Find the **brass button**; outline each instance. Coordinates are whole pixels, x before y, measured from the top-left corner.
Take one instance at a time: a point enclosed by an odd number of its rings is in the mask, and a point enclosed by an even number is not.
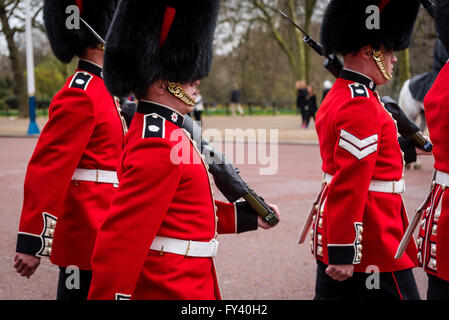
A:
[[[437,263],[436,259],[431,258],[429,262],[428,267],[434,270],[438,269],[437,268]]]
[[[417,241],[417,246],[418,244],[419,249],[421,249],[423,241],[422,237],[421,239],[420,237]]]
[[[437,249],[437,245],[434,243],[432,243],[431,246],[431,254],[434,256],[436,256]]]
[[[434,224],[432,228],[432,235],[436,235],[437,233],[437,224]]]
[[[45,238],[45,246],[47,247],[51,247],[53,242],[53,239],[49,238]]]
[[[436,211],[434,216],[434,220],[437,221],[439,220],[441,213],[441,211]]]
[[[426,219],[423,219],[421,222],[421,228],[424,229],[425,229],[426,221]]]

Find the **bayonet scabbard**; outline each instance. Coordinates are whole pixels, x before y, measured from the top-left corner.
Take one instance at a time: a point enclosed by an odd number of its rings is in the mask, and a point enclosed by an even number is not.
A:
[[[434,182],[435,176],[435,172],[432,179],[432,185],[424,201],[418,208],[411,222],[407,228],[401,241],[399,245],[396,253],[394,259],[400,259],[403,255],[409,243],[413,237],[413,235],[420,222],[421,221],[426,208],[430,202],[435,183]]]

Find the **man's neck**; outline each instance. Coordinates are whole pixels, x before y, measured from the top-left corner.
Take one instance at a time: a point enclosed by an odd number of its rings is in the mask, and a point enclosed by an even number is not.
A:
[[[104,55],[104,50],[98,49],[94,49],[88,48],[83,55],[78,58],[89,61],[97,65],[102,68],[103,67]]]
[[[360,71],[356,70],[346,67],[345,67],[342,69],[346,70],[359,74],[371,80],[374,80],[366,74]]]
[[[368,70],[363,65],[348,63],[345,61],[344,65],[344,69],[346,69],[360,74],[366,77],[371,78],[368,73]]]
[[[149,102],[155,103],[169,108],[174,110],[182,115],[184,115],[187,113],[183,111],[185,110],[180,110],[176,107],[178,103],[173,103],[173,99],[178,99],[170,95],[168,96],[161,96],[148,94],[143,97],[140,99]]]

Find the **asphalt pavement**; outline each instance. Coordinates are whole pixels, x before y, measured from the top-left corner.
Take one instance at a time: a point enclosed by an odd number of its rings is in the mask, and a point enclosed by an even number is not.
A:
[[[310,253],[308,244],[298,245],[297,241],[299,230],[320,188],[322,176],[319,149],[314,139],[305,139],[302,144],[286,140],[277,145],[277,149],[262,148],[263,144],[257,145],[257,149],[249,149],[252,143],[244,144],[246,156],[257,151],[256,164],[248,164],[247,160],[237,164],[242,176],[257,193],[264,197],[266,201],[277,205],[281,213],[281,222],[273,229],[250,232],[238,235],[223,235],[219,237],[220,247],[215,262],[221,290],[224,299],[237,300],[267,299],[272,300],[292,300],[313,299],[316,263]],[[38,138],[25,138],[1,137],[0,143],[0,300],[19,299],[55,299],[58,269],[46,259],[42,259],[42,263],[35,274],[29,279],[21,278],[14,270],[13,263],[18,225],[23,197],[23,183],[27,164]],[[410,217],[423,198],[428,188],[432,172],[433,157],[421,156],[422,170],[404,171],[407,188],[404,198]],[[415,274],[422,297],[425,297],[426,277],[422,270],[415,268]],[[261,169],[268,167],[266,160],[269,151],[273,152],[268,156],[275,171],[272,175],[261,175]],[[243,127],[258,126],[253,122],[248,124],[250,118],[238,119]],[[297,123],[291,124],[292,118],[286,118],[292,132],[305,130],[297,128]],[[224,120],[216,117],[216,126],[223,125]],[[279,118],[266,120],[276,123],[282,122]],[[314,129],[309,129],[306,133],[313,137]],[[217,200],[224,200],[217,190]],[[210,120],[208,128],[214,127]]]

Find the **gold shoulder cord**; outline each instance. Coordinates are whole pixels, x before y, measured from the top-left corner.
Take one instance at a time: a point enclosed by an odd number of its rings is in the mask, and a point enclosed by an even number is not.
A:
[[[387,68],[386,69],[384,58],[382,52],[379,50],[373,50],[373,54],[372,55],[383,76],[386,78],[384,79],[390,80],[392,79],[392,75],[388,73]]]
[[[185,103],[190,106],[194,106],[195,104],[195,100],[186,93],[182,88],[180,83],[174,82],[169,81],[167,90],[176,97]]]

